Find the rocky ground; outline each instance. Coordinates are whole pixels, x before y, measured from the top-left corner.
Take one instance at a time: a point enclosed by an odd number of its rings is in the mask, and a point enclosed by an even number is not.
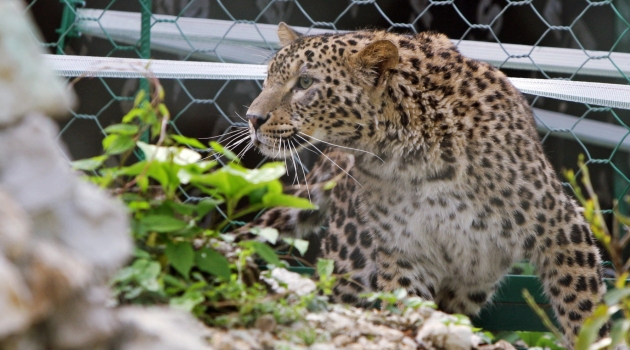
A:
[[[401,315],[385,310],[366,310],[343,305],[333,305],[328,311],[307,314],[303,322],[297,322],[288,326],[277,325],[273,317],[262,317],[257,320],[255,329],[209,329],[211,346],[216,350],[300,349],[323,350],[327,349],[378,350],[431,349],[464,350],[476,349],[483,350],[515,349],[508,343],[484,344],[482,338],[474,334],[470,326],[462,323],[460,318],[423,306],[416,310],[409,308]],[[313,281],[282,269],[278,269],[271,274],[291,291],[308,290]]]

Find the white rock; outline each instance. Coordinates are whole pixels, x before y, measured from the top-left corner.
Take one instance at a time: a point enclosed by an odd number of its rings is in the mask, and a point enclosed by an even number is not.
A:
[[[261,275],[261,279],[271,287],[274,292],[280,294],[288,292],[301,296],[307,295],[316,289],[316,284],[310,279],[302,276],[297,273],[291,272],[283,268],[274,268],[270,273],[271,278],[266,278]],[[280,283],[286,285],[286,288],[281,286]]]
[[[460,350],[466,350],[471,349],[472,345],[472,336],[473,334],[471,328],[466,326],[460,325],[449,325],[449,335],[447,338],[445,345],[447,349]]]
[[[400,342],[405,337],[403,333],[401,331],[384,326],[380,325],[379,326],[375,326],[375,333],[383,337],[389,341],[394,342]]]
[[[154,307],[150,308],[128,307],[119,310],[118,315],[125,331],[119,341],[120,345],[119,350],[212,350],[213,348],[210,344],[211,331],[188,313],[166,308]]]
[[[52,115],[67,114],[69,109],[74,103],[74,96],[64,85],[42,58],[43,50],[34,38],[39,37],[37,29],[31,23],[30,18],[24,15],[24,6],[22,1],[14,0],[0,1],[0,107],[0,127],[8,125],[13,123],[27,113],[37,111]]]
[[[336,347],[331,344],[325,344],[320,343],[316,344],[313,344],[310,348],[309,346],[309,350],[333,350],[337,349]]]
[[[15,201],[24,208],[30,218],[33,235],[42,238],[47,238],[66,247],[94,266],[94,277],[104,281],[125,262],[132,250],[132,243],[128,233],[127,214],[121,204],[113,200],[93,186],[78,179],[76,174],[72,173],[66,160],[61,156],[56,139],[57,127],[47,118],[37,114],[30,114],[23,119],[21,123],[12,127],[0,130],[0,184]]]
[[[51,208],[70,197],[74,182],[69,179],[70,170],[67,160],[61,158],[58,145],[56,141],[57,127],[50,119],[40,114],[29,114],[19,123],[7,128],[0,128],[0,183],[11,197],[30,214]]]
[[[444,324],[438,317],[432,317],[425,323],[419,331],[416,337],[416,341],[428,348],[434,347],[452,350],[470,350],[472,346],[471,342],[472,332],[470,328],[465,326],[452,324],[448,325]]]
[[[4,255],[11,260],[15,259],[23,255],[28,246],[28,242],[30,237],[28,223],[28,219],[25,212],[18,205],[4,190],[0,185],[0,255]]]
[[[41,320],[51,315],[54,311],[59,309],[78,292],[86,288],[92,279],[92,270],[90,265],[65,248],[49,241],[43,240],[35,240],[32,244],[31,251],[26,261],[20,263],[20,267],[32,295],[31,313],[36,320]]]
[[[322,325],[324,328],[332,333],[345,332],[346,330],[355,329],[356,322],[348,317],[335,313],[329,313],[327,322]]]
[[[95,349],[107,346],[118,330],[119,325],[115,313],[115,309],[105,308],[106,293],[100,288],[88,288],[87,290],[78,292],[75,296],[65,303],[63,308],[58,308],[47,321],[49,336],[49,347],[55,349]]]
[[[8,260],[0,254],[0,293],[0,330],[0,339],[12,334],[25,331],[31,322],[31,314],[30,310],[31,300],[29,290],[18,269]]]
[[[352,338],[349,336],[345,334],[341,334],[333,338],[333,342],[335,346],[340,347],[344,346],[352,342]]]

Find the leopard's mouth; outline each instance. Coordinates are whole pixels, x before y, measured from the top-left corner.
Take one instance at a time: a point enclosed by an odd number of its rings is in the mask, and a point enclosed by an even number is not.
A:
[[[281,136],[260,135],[259,133],[254,132],[250,134],[253,144],[257,147],[260,152],[269,157],[279,159],[285,159],[291,157],[302,149],[309,147],[312,143],[307,135],[299,135],[295,133]]]

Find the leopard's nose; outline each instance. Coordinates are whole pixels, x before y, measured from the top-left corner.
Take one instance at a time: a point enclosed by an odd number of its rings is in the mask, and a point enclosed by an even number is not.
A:
[[[246,116],[251,123],[254,129],[258,130],[260,126],[266,122],[269,118],[267,116],[263,116],[258,114],[247,114]]]

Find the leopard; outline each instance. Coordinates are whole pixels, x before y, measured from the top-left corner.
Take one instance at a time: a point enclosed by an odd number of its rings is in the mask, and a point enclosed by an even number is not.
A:
[[[339,280],[333,290],[333,300],[362,306],[363,293],[401,289],[435,303],[442,311],[475,316],[489,302],[513,263],[528,259],[535,267],[568,345],[571,349],[585,319],[593,313],[605,292],[601,255],[590,228],[574,199],[567,194],[543,150],[530,105],[502,71],[490,64],[465,57],[445,35],[433,32],[403,34],[380,30],[365,30],[304,36],[282,22],[277,28],[280,47],[267,64],[267,75],[260,93],[246,110],[250,142],[265,156],[286,159],[305,149],[318,154],[318,160],[295,195],[309,198],[317,209],[273,208],[246,226],[275,227],[283,236],[304,237],[317,234],[321,244],[321,256],[335,261],[335,273],[350,276]],[[607,334],[609,326],[600,328],[600,336]]]

